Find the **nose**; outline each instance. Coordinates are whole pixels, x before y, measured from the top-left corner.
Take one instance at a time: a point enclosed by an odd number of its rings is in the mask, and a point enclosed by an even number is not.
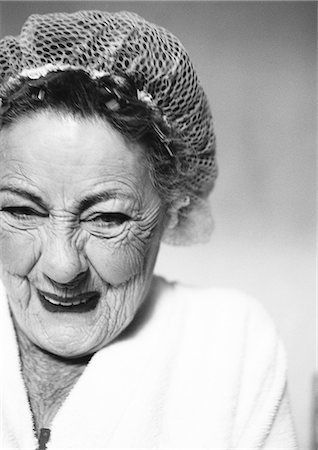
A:
[[[75,278],[66,282],[62,282],[55,280],[51,278],[47,275],[45,273],[45,277],[49,280],[50,284],[54,286],[58,289],[66,289],[64,288],[71,289],[75,289],[80,286],[87,281],[88,277],[88,269],[87,271],[79,273]]]
[[[61,235],[54,235],[49,238],[43,249],[41,260],[41,269],[44,275],[52,281],[52,283],[58,286],[74,284],[74,286],[82,282],[87,274],[88,268],[87,261],[83,252],[77,248],[75,244],[69,237]]]

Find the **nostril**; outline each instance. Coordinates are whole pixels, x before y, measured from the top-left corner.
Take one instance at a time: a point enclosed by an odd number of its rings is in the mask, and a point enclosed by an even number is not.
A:
[[[53,285],[58,288],[75,288],[86,281],[88,277],[88,270],[85,271],[80,273],[73,279],[67,282],[63,283],[57,281],[53,279],[46,275],[48,279],[52,284]]]

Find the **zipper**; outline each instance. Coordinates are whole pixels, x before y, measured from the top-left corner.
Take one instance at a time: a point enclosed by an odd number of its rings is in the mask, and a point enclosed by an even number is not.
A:
[[[48,443],[50,436],[51,430],[47,428],[42,428],[41,427],[39,436],[38,441],[39,446],[38,446],[37,450],[46,450],[47,448],[46,444]]]

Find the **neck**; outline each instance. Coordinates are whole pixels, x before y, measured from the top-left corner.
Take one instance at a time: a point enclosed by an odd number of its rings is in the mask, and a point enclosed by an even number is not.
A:
[[[41,428],[50,428],[53,419],[73,387],[83,372],[90,359],[91,356],[74,359],[66,359],[52,354],[41,349],[31,342],[25,334],[16,325],[16,331],[20,355],[22,374],[27,391],[34,422],[35,430],[38,435]]]

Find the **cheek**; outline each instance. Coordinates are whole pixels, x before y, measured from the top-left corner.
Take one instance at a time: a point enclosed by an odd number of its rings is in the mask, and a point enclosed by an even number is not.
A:
[[[100,239],[92,236],[87,243],[86,252],[88,259],[96,271],[103,280],[111,285],[116,286],[126,282],[134,276],[146,274],[153,267],[156,257],[160,241],[159,232],[153,229],[153,233],[149,233],[142,235],[135,233],[127,233],[126,236],[116,240],[112,240]]]
[[[37,261],[35,248],[37,239],[31,233],[17,230],[6,230],[0,226],[0,250],[1,272],[1,278],[6,288],[10,304],[16,317],[20,316],[27,307],[29,303],[31,294],[30,287],[27,276]]]
[[[39,246],[40,240],[37,232],[33,231],[7,230],[0,226],[0,257],[3,270],[6,272],[23,277],[28,275],[38,258],[40,244]]]

